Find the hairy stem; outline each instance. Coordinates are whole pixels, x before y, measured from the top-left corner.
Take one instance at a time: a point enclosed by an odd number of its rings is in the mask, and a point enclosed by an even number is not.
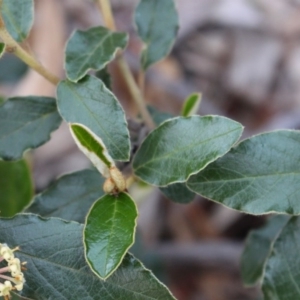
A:
[[[0,36],[1,40],[5,43],[6,47],[6,51],[15,55],[18,57],[30,67],[33,69],[45,78],[56,86],[59,82],[61,80],[50,72],[42,65],[31,55],[22,48],[13,38],[6,29],[5,26],[2,16],[0,14]]]
[[[131,95],[144,121],[147,126],[151,129],[155,128],[155,125],[147,109],[140,89],[139,88],[125,59],[124,59],[121,54],[117,60],[118,65],[126,83],[129,89]],[[104,20],[105,24],[109,29],[114,30],[116,29],[114,20],[109,0],[98,0],[100,5]]]

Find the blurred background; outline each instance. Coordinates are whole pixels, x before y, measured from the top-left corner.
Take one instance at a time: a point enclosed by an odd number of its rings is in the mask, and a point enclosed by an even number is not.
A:
[[[148,104],[160,111],[178,115],[185,97],[194,92],[200,92],[204,95],[198,114],[215,114],[227,116],[242,123],[245,127],[243,138],[262,132],[283,128],[300,129],[300,0],[176,0],[180,19],[180,28],[177,41],[171,55],[163,61],[150,68],[146,75],[145,97]],[[239,260],[248,231],[263,225],[267,217],[256,217],[236,212],[197,196],[189,205],[177,204],[166,198],[159,190],[148,187],[132,186],[132,192],[137,200],[140,211],[137,239],[132,251],[138,257],[168,286],[179,300],[260,300],[259,288],[246,289],[242,284],[239,268]],[[63,53],[66,41],[75,28],[84,29],[102,24],[102,19],[93,2],[89,0],[35,0],[36,13],[34,27],[28,40],[23,46],[34,55],[55,74],[63,78]],[[74,144],[67,127],[64,123],[52,136],[51,141],[34,151],[30,158],[37,193],[42,191],[61,174],[89,167],[89,162]],[[0,61],[0,95],[4,97],[14,96],[37,95],[55,96],[55,88],[33,71],[29,70],[16,58],[7,54]],[[139,69],[139,55],[142,45],[135,33],[133,22],[133,11],[138,0],[112,0],[118,30],[130,32],[131,38],[125,57],[136,76]],[[111,63],[109,70],[112,75],[113,90],[125,109],[128,119],[132,119],[138,113],[115,65]],[[134,122],[131,129],[139,135],[144,127]]]

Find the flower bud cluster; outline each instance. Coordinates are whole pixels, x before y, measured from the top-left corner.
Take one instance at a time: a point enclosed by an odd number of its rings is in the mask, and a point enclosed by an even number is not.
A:
[[[14,290],[21,291],[25,282],[24,276],[22,272],[22,265],[19,259],[14,257],[14,252],[19,248],[11,249],[5,244],[0,244],[0,262],[5,261],[7,262],[7,266],[0,268],[0,296],[3,296],[5,300],[10,298],[10,291]],[[10,276],[4,273],[9,273],[12,275]],[[1,279],[3,280],[1,283]]]
[[[108,194],[112,194],[122,192],[126,190],[126,182],[122,174],[119,169],[115,166],[111,166],[109,170],[110,176],[104,183],[103,188],[104,192]]]

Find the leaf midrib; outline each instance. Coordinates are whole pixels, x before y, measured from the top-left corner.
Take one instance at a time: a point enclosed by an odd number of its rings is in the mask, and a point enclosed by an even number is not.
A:
[[[100,128],[102,132],[103,132],[106,137],[114,147],[118,150],[119,154],[122,153],[121,149],[116,145],[113,139],[110,139],[109,135],[106,131],[101,125],[101,124],[96,117],[96,116],[89,108],[85,103],[85,102],[81,100],[81,96],[75,89],[71,89],[68,83],[69,82],[65,82],[69,89],[83,105],[87,110],[93,118]],[[91,131],[93,132],[92,128]],[[115,98],[114,101],[116,101]],[[98,134],[96,133],[95,133],[96,135]],[[116,158],[114,157],[113,157],[114,159]],[[109,150],[111,150],[110,148]]]
[[[252,180],[259,178],[267,177],[284,176],[300,175],[300,171],[299,173],[294,172],[291,172],[287,173],[283,173],[267,174],[252,176],[247,176],[247,175],[242,178],[236,178],[228,180],[208,180],[200,182],[194,182],[196,183],[192,182],[194,181],[188,182],[188,186],[189,185],[206,184],[218,182],[218,183],[225,182],[234,182]],[[197,176],[196,174],[195,176]]]
[[[77,77],[80,77],[80,74],[84,71],[82,70],[87,69],[91,68],[87,66],[86,65],[98,49],[103,49],[103,45],[107,38],[109,38],[114,34],[110,32],[107,32],[102,38],[99,42],[94,48],[93,51],[90,52],[82,56],[85,56],[85,58],[81,65],[78,69],[77,73]],[[97,65],[101,64],[98,68],[97,66],[95,67],[100,69],[101,65],[105,64],[109,63],[110,59],[107,61],[105,59],[101,58],[101,61],[99,57],[99,59],[96,63],[96,65]],[[110,58],[115,56],[116,51],[121,47],[119,47],[117,46],[115,50],[109,57]],[[94,67],[93,65],[92,68]]]
[[[36,122],[49,116],[56,113],[56,109],[53,110],[46,113],[47,114],[40,115],[36,118],[29,121],[16,128],[12,131],[9,132],[5,135],[0,136],[0,140],[1,140],[13,134],[23,128],[27,126],[32,123]]]
[[[73,272],[81,274],[93,278],[97,276],[92,273],[93,272],[83,272],[80,270],[69,267],[53,262],[49,261],[46,259],[40,258],[29,254],[22,251],[17,251],[26,257],[30,258],[34,260],[38,260],[46,263],[51,264],[58,267],[59,268],[69,270]],[[146,298],[156,300],[156,298],[150,297],[141,293],[127,289],[124,287],[120,285],[114,284],[113,282],[109,282],[107,281],[103,282],[99,277],[98,279],[102,284],[102,286],[109,285],[119,288],[119,289],[127,291],[133,294],[140,295],[141,295]],[[74,247],[74,248],[78,249],[78,246]],[[87,265],[83,267],[85,268],[89,266]],[[67,250],[72,248],[67,248],[69,249],[64,249]]]
[[[118,200],[114,199],[113,211],[113,215],[111,219],[112,221],[110,228],[110,229],[109,239],[108,240],[106,249],[107,249],[106,253],[105,264],[105,275],[107,276],[112,272],[110,271],[107,275],[107,265],[108,257],[110,257],[112,256],[108,254],[110,253],[114,253],[114,251],[111,252],[110,249],[111,242],[113,238],[113,233],[116,226],[116,217],[115,219],[117,208],[117,201]],[[111,202],[111,199],[110,200]]]
[[[165,159],[170,157],[179,152],[181,152],[190,149],[190,148],[198,146],[202,144],[218,138],[226,135],[230,133],[242,129],[240,128],[236,128],[232,130],[231,130],[219,135],[213,137],[196,143],[192,143],[183,147],[178,148],[174,149],[168,153],[167,153],[164,155],[153,158],[149,160],[145,163],[140,165],[139,167],[135,168],[135,172],[136,171],[141,168],[142,168],[155,161]],[[234,146],[234,143],[233,144]]]

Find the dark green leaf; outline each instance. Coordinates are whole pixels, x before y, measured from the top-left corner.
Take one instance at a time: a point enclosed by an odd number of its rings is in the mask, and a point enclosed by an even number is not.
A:
[[[28,66],[16,56],[6,53],[1,57],[0,62],[0,82],[3,83],[9,83],[7,84],[17,83],[26,73],[28,69]]]
[[[185,101],[182,110],[181,115],[187,117],[196,114],[199,108],[202,96],[201,94],[197,93],[193,94],[191,94]]]
[[[86,250],[86,258],[92,270],[101,278],[105,279],[113,273],[121,263],[124,256],[133,243],[134,239],[137,214],[138,214],[136,206],[134,202],[128,194],[124,193],[120,193],[118,196],[110,195],[106,195],[101,198],[94,204],[89,213],[86,220],[86,224],[84,232],[84,242]]]
[[[2,103],[3,105],[6,100],[1,94],[0,97],[0,105],[1,107]]]
[[[78,30],[73,33],[68,42],[66,49],[65,66],[68,78],[72,81],[77,81],[83,77],[90,69],[99,70],[103,69],[108,63],[114,59],[118,49],[124,49],[126,46],[128,41],[128,37],[126,33],[117,32],[113,32],[104,27],[95,27],[84,31]]]
[[[57,129],[61,122],[61,119],[57,111],[56,102],[54,98],[29,96],[27,97],[17,97],[8,99],[4,104],[0,106],[0,157],[6,160],[15,160],[21,158],[25,150],[38,147],[50,139],[50,133],[56,129]]]
[[[151,106],[148,106],[147,108],[153,120],[157,126],[158,126],[165,121],[169,119],[175,117],[172,114],[165,112],[158,111],[158,110]]]
[[[245,248],[242,255],[241,260],[241,273],[243,281],[247,286],[251,286],[256,284],[262,280],[265,263],[271,251],[272,246],[275,239],[286,224],[289,220],[290,217],[283,215],[279,215],[271,218],[268,221],[263,227],[256,230],[251,231],[247,238]]]
[[[145,48],[142,53],[141,59],[141,63],[144,70],[148,68],[152,64],[164,58],[170,51],[175,41],[178,28],[178,15],[173,0],[163,0],[165,1],[157,0],[141,0],[135,11],[135,20],[140,38],[142,39],[145,44]]]
[[[104,182],[103,177],[95,170],[84,170],[65,175],[60,178],[45,191],[35,197],[31,206],[26,210],[29,212],[35,213],[45,217],[59,217],[66,220],[70,220],[84,223],[86,215],[92,204],[103,195],[103,190],[102,186]]]
[[[0,59],[5,51],[5,44],[0,42]]]
[[[178,203],[185,204],[190,203],[195,197],[195,193],[194,193],[187,188],[185,183],[174,183],[176,184],[169,185],[165,187],[161,187],[160,190],[166,197],[173,201]]]
[[[300,217],[293,217],[282,230],[279,236],[274,243],[271,253],[265,267],[263,286],[264,300],[293,300],[300,299],[300,287],[299,289],[300,275],[299,271],[300,267],[300,261],[299,256],[300,248],[299,244],[300,236]]]
[[[33,185],[30,171],[27,164],[23,159],[19,161],[11,162],[0,161],[0,216],[6,217],[10,217],[22,211],[30,202],[32,198],[33,194]]]
[[[194,199],[195,195],[192,191],[187,188],[185,183],[174,183],[176,184],[167,185],[169,186],[159,188],[160,190],[166,197],[175,202],[184,204],[189,203]],[[175,117],[169,113],[165,112],[161,112],[157,110],[151,106],[148,106],[148,110],[150,113],[156,125],[159,125],[165,121],[169,119]]]
[[[26,39],[28,35],[33,24],[34,14],[34,5],[33,0],[2,0],[1,11],[6,27],[8,31],[16,41],[21,42]]]
[[[105,281],[100,280],[90,269],[85,260],[82,239],[83,225],[73,222],[67,222],[57,218],[43,219],[31,214],[17,216],[13,219],[0,219],[0,243],[6,243],[12,248],[19,245],[21,250],[14,254],[23,261],[27,261],[27,270],[24,275],[26,281],[22,295],[36,300],[61,299],[111,300],[146,300],[153,299],[168,300],[173,299],[166,287],[159,283],[152,273],[144,268],[139,261],[130,255],[126,255],[122,263],[118,269],[110,278]]]
[[[282,130],[259,135],[243,141],[235,147],[226,155],[210,165],[204,170],[198,174],[190,178],[187,184],[189,188],[205,197],[221,203],[231,208],[258,215],[273,212],[296,214],[300,214],[300,192],[299,188],[300,170],[300,132],[296,131]]]
[[[203,117],[197,116],[187,117],[189,118],[181,117],[176,118],[166,121],[148,135],[137,152],[133,162],[134,173],[143,180],[151,184],[159,186],[164,186],[178,182],[184,182],[188,179],[190,175],[197,173],[204,168],[210,163],[226,153],[237,141],[242,133],[243,127],[239,123],[223,117],[215,116],[207,116]]]
[[[108,150],[113,159],[123,161],[129,159],[130,147],[129,133],[127,127],[124,111],[115,97],[105,86],[101,80],[91,76],[87,76],[77,83],[73,83],[67,80],[60,82],[57,89],[58,105],[59,110],[63,118],[70,123],[77,123],[82,124],[88,128],[101,139]]]
[[[112,90],[112,83],[111,76],[107,69],[107,67],[104,68],[100,70],[95,73],[95,76],[101,80],[109,90]]]

